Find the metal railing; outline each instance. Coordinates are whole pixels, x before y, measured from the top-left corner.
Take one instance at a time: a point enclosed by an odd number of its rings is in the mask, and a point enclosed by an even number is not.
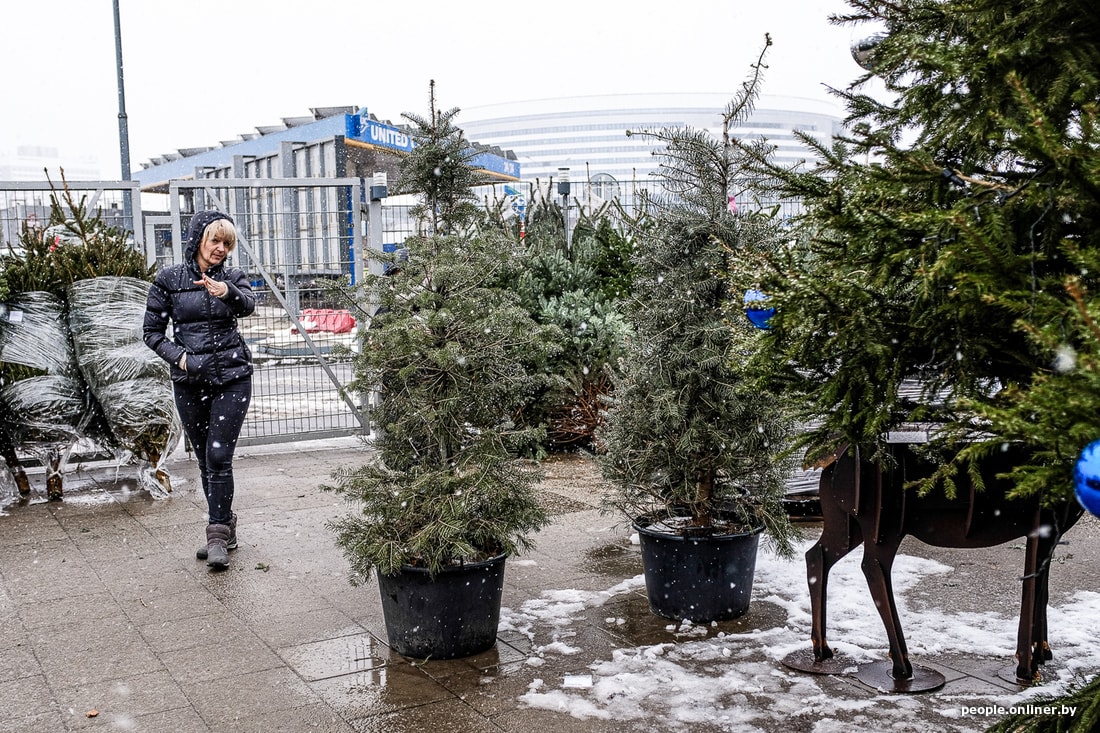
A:
[[[238,245],[229,262],[249,274],[258,303],[255,313],[238,323],[254,358],[253,399],[240,439],[241,444],[311,439],[369,432],[367,395],[351,394],[347,388],[353,377],[352,355],[359,348],[355,314],[331,294],[331,286],[352,280],[370,264],[366,232],[365,184],[359,179],[312,179],[221,179],[206,181],[173,181],[169,186],[167,214],[145,217],[156,245],[156,258],[160,265],[182,261],[181,244],[192,214],[212,207],[233,217],[238,233]]]
[[[349,328],[346,304],[331,296],[330,284],[357,280],[361,272],[382,270],[371,252],[397,248],[416,229],[407,212],[413,201],[407,196],[370,201],[370,181],[361,178],[233,179],[172,180],[167,194],[142,194],[136,182],[67,182],[68,190],[92,212],[122,230],[132,232],[134,246],[145,253],[148,262],[162,267],[183,261],[182,241],[193,212],[213,207],[234,217],[240,242],[229,263],[248,272],[259,301],[255,314],[239,322],[255,361],[253,401],[242,432],[242,444],[288,441],[368,432],[369,397],[348,391],[353,375],[352,355],[358,347],[357,328]],[[49,182],[0,182],[0,245],[17,247],[23,227],[42,228],[49,222],[52,187]],[[627,210],[655,186],[653,181],[600,182],[573,181],[566,210],[570,219],[613,198]],[[490,204],[542,197],[562,201],[552,181],[478,187],[477,196]],[[783,215],[796,211],[785,204]]]
[[[18,253],[22,234],[25,228],[41,230],[48,226],[51,215],[51,199],[55,195],[67,217],[72,216],[64,195],[65,186],[77,205],[83,205],[90,214],[97,215],[108,224],[122,231],[133,232],[135,249],[145,251],[141,228],[134,226],[134,212],[140,212],[140,188],[137,182],[88,181],[57,183],[43,182],[0,182],[0,246],[6,251],[10,248]]]

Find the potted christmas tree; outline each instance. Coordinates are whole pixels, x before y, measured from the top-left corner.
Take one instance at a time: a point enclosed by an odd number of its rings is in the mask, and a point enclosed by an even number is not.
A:
[[[380,403],[374,412],[376,457],[365,465],[336,472],[331,490],[344,495],[356,511],[330,524],[351,565],[353,584],[377,575],[390,646],[403,655],[420,658],[452,658],[482,652],[495,643],[506,557],[531,547],[530,535],[548,522],[533,490],[539,472],[514,457],[541,439],[538,430],[514,426],[511,416],[542,377],[529,373],[524,365],[537,362],[547,340],[501,282],[515,275],[515,242],[502,232],[478,232],[474,224],[479,212],[469,188],[480,180],[470,164],[471,149],[453,120],[459,110],[437,111],[433,83],[429,118],[406,114],[416,146],[402,161],[399,189],[422,197],[414,212],[424,231],[406,240],[407,258],[393,259],[386,274],[364,277],[360,288],[377,306],[356,361],[355,389],[380,391]]]
[[[732,618],[747,611],[760,533],[766,529],[783,551],[789,551],[790,528],[782,504],[787,467],[773,457],[786,445],[790,429],[782,401],[753,387],[742,367],[761,335],[740,312],[743,290],[730,277],[734,263],[751,250],[776,246],[777,228],[767,213],[734,212],[729,203],[743,177],[742,156],[728,141],[728,128],[750,114],[759,82],[760,63],[723,114],[724,139],[690,128],[645,133],[664,143],[662,175],[666,198],[653,202],[652,216],[636,236],[633,288],[624,308],[632,330],[624,355],[613,375],[614,386],[601,436],[605,448],[600,457],[602,472],[617,487],[607,503],[631,519],[639,533],[649,604],[657,615],[700,622]]]

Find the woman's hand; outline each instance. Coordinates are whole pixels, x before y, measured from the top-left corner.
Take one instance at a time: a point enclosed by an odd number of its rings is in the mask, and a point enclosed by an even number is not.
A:
[[[225,297],[228,293],[228,284],[213,280],[204,273],[201,279],[193,282],[197,285],[203,285],[211,295],[220,299]]]

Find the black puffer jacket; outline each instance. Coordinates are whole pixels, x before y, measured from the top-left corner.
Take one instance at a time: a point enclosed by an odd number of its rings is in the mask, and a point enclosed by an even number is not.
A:
[[[206,273],[211,279],[228,284],[228,293],[223,300],[210,295],[204,286],[195,284],[201,277],[196,258],[203,231],[214,220],[231,218],[216,211],[202,211],[191,218],[183,263],[167,267],[158,273],[149,291],[143,329],[145,343],[170,364],[172,381],[224,385],[252,374],[251,354],[237,328],[237,318],[250,315],[255,310],[255,299],[247,275],[238,268],[227,268],[222,264],[210,267]],[[187,372],[178,367],[181,356],[186,353]],[[172,339],[166,336],[169,321],[173,330]]]

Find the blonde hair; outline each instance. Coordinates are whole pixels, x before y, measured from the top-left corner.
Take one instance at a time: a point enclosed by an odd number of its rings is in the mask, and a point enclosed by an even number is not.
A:
[[[227,219],[221,218],[213,221],[205,228],[203,233],[202,242],[215,238],[219,238],[225,245],[227,250],[231,251],[235,248],[237,237],[234,225]]]

